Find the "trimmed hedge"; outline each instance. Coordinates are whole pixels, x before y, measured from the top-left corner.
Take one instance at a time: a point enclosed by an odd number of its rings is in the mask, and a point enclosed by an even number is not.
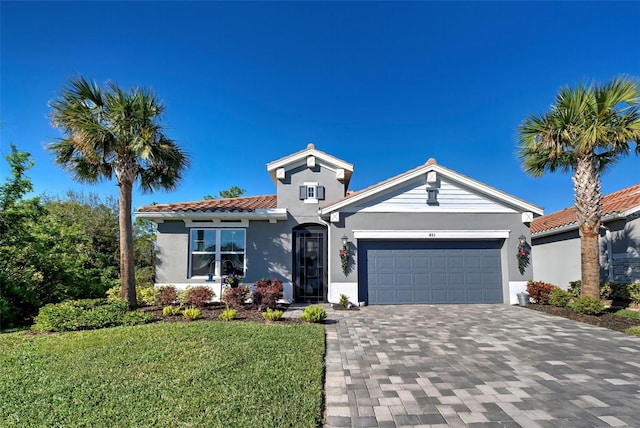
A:
[[[152,314],[138,312],[128,312],[128,303],[121,300],[110,301],[106,299],[83,299],[47,305],[40,309],[39,314],[34,318],[35,324],[30,328],[35,331],[46,332],[53,332],[83,330],[95,329],[123,325],[131,325],[147,323],[155,320]]]

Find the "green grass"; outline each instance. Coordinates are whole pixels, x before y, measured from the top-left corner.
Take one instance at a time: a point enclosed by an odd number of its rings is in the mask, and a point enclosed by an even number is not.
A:
[[[639,336],[640,338],[640,326],[636,326],[632,327],[629,327],[629,328],[625,330],[625,334],[631,335],[634,336]]]
[[[322,326],[300,324],[285,326],[245,323],[194,322],[190,323],[164,323],[68,333],[30,336],[21,332],[0,335],[0,419],[3,427],[81,426],[104,427],[148,427],[165,426],[188,427],[315,427],[321,424],[324,331]]]
[[[633,319],[640,319],[640,312],[636,311],[633,311],[625,309],[621,309],[614,312],[615,315]]]

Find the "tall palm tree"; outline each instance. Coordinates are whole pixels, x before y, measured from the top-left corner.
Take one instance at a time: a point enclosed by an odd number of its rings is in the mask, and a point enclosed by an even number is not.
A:
[[[532,115],[526,118],[518,128],[519,154],[525,172],[535,177],[558,170],[572,172],[575,200],[574,204],[581,238],[582,295],[599,299],[599,232],[602,208],[602,200],[600,174],[621,158],[627,156],[635,143],[635,153],[640,155],[640,83],[631,77],[617,77],[605,84],[580,85],[574,88],[565,87],[561,89],[549,111],[541,115]]]
[[[55,161],[72,174],[75,179],[81,182],[94,183],[116,176],[119,192],[120,269],[122,296],[133,309],[136,305],[135,275],[133,251],[132,192],[133,183],[138,180],[143,193],[160,189],[171,190],[175,188],[189,164],[188,156],[170,139],[165,136],[163,127],[158,124],[164,107],[150,90],[138,88],[125,92],[114,83],[109,83],[105,89],[81,77],[70,80],[58,97],[50,103],[53,126],[61,130],[65,136],[47,147],[55,156]]]

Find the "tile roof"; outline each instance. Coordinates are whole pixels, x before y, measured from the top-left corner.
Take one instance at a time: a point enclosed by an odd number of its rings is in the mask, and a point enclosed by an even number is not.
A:
[[[179,203],[149,205],[140,207],[137,212],[235,212],[250,212],[259,209],[270,209],[277,208],[277,199],[276,195],[265,195],[259,196],[204,200],[198,201]]]
[[[603,196],[602,202],[603,208],[602,213],[602,217],[614,214],[620,214],[635,207],[640,207],[640,183]],[[577,219],[574,207],[569,207],[547,215],[539,217],[533,220],[530,227],[531,233],[534,234],[574,224],[577,226]]]

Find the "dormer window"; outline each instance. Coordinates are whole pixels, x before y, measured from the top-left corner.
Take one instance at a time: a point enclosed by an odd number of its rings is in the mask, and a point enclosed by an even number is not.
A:
[[[300,187],[299,198],[306,203],[318,203],[319,200],[325,200],[325,188],[317,183],[306,183]]]

